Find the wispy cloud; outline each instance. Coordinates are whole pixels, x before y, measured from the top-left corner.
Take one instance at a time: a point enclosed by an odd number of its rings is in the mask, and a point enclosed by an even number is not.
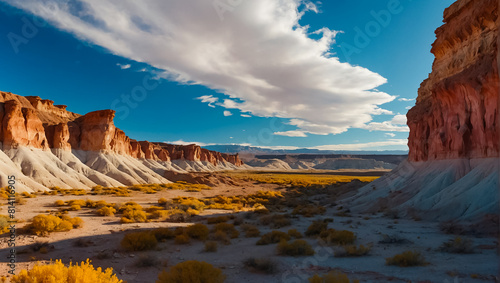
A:
[[[409,128],[406,124],[406,116],[404,115],[399,114],[392,117],[394,118],[389,121],[379,122],[373,122],[368,124],[363,128],[372,131],[378,131],[399,132],[409,132]]]
[[[246,114],[241,114],[241,117],[249,118],[253,116]]]
[[[391,133],[385,133],[385,137],[386,136],[394,138],[396,135],[397,134]]]
[[[117,63],[117,67],[118,66],[123,70],[131,68],[131,64],[123,64]]]
[[[285,132],[275,132],[274,135],[284,136],[291,137],[307,137],[307,134],[305,132],[301,131],[287,131]]]
[[[407,139],[390,139],[386,141],[373,142],[365,143],[342,144],[331,145],[327,145],[312,147],[313,149],[324,150],[366,150],[384,147],[389,146],[402,146],[407,145]]]
[[[164,141],[164,143],[172,144],[177,145],[186,145],[195,144],[201,146],[201,147],[210,145],[214,145],[215,144],[211,144],[200,142],[191,142],[180,140],[176,140],[178,141]]]
[[[344,63],[332,55],[337,31],[324,28],[315,31],[298,24],[304,13],[315,13],[319,11],[311,1],[299,0],[282,0],[278,1],[260,0],[244,1],[230,13],[226,13],[222,23],[214,9],[212,1],[201,0],[179,1],[150,0],[145,2],[132,0],[110,1],[81,0],[77,1],[43,0],[2,0],[8,3],[33,13],[47,20],[55,26],[73,34],[79,38],[105,48],[114,54],[139,62],[147,63],[158,69],[165,70],[164,77],[182,83],[203,85],[227,95],[227,99],[220,105],[229,109],[237,109],[255,116],[288,118],[301,132],[316,134],[336,134],[344,132],[351,128],[362,128],[373,120],[371,116],[390,113],[379,106],[396,98],[375,89],[386,82],[385,78],[365,68]],[[314,39],[308,36],[312,33],[316,35]],[[46,9],[48,5],[55,9]]]
[[[232,116],[233,115],[229,110],[228,112],[227,110],[223,112],[223,115],[227,117],[228,116]]]
[[[415,99],[401,98],[397,99],[400,101],[410,102],[408,101],[414,101]]]
[[[202,103],[207,103],[209,107],[215,108],[214,102],[215,104],[218,100],[218,98],[211,95],[206,95],[197,98],[195,99],[201,100]]]

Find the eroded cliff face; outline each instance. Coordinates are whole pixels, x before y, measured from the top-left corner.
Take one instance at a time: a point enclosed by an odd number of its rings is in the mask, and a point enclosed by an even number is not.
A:
[[[409,161],[419,161],[466,158],[475,158],[498,157],[500,136],[498,111],[500,86],[498,68],[498,35],[499,31],[498,12],[499,0],[459,0],[444,11],[444,25],[436,30],[436,38],[431,51],[435,56],[432,72],[420,87],[416,104],[407,114],[410,129],[409,144]]]
[[[113,120],[116,112],[111,110],[94,111],[82,116],[66,110],[66,106],[60,105],[54,105],[53,101],[45,100],[35,96],[23,97],[10,93],[0,92],[0,140],[4,150],[25,146],[45,150],[53,149],[93,151],[118,154],[135,158],[143,158],[162,161],[180,160],[197,161],[206,161],[216,166],[220,162],[228,162],[240,167],[243,164],[237,155],[231,155],[205,150],[196,145],[173,145],[132,140],[121,130],[115,127]]]

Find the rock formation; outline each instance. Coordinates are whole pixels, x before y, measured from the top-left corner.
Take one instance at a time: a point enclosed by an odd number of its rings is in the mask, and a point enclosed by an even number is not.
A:
[[[353,211],[381,212],[388,210],[396,211],[402,216],[417,215],[422,218],[437,220],[471,220],[478,221],[487,215],[499,215],[499,182],[500,160],[499,156],[500,130],[499,104],[500,88],[498,68],[499,16],[499,0],[459,0],[444,11],[444,25],[436,30],[436,40],[432,47],[432,52],[435,56],[431,75],[421,84],[415,106],[407,114],[409,128],[409,158],[390,173],[363,188],[353,197],[346,199]]]
[[[33,96],[24,97],[5,92],[0,92],[0,167],[5,168],[4,173],[0,173],[0,186],[5,186],[7,178],[6,173],[9,169],[21,177],[21,182],[34,188],[43,189],[51,186],[74,187],[90,187],[94,185],[128,185],[136,183],[161,182],[168,182],[164,177],[164,171],[186,172],[191,171],[207,171],[240,167],[243,164],[238,155],[229,155],[207,150],[195,145],[174,145],[132,140],[121,130],[115,127],[114,122],[115,111],[111,110],[94,111],[82,116],[66,110],[66,106],[56,105],[52,101]]]

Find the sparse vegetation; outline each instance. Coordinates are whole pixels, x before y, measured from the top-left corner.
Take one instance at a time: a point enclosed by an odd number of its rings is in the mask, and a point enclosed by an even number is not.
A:
[[[458,253],[465,254],[474,253],[474,248],[473,243],[471,239],[459,237],[455,237],[455,238],[445,242],[442,245],[439,249],[441,251],[451,253]]]
[[[214,226],[214,232],[221,231],[227,234],[231,239],[238,238],[239,234],[239,231],[235,229],[234,225],[233,224],[225,223],[219,223]]]
[[[403,267],[419,266],[423,266],[428,264],[425,260],[424,256],[419,252],[415,251],[406,251],[402,253],[394,256],[395,257],[386,258],[386,265],[393,265]]]
[[[136,260],[135,265],[137,267],[142,268],[146,268],[159,266],[161,262],[160,261],[156,256],[152,255],[142,255]]]
[[[37,235],[41,235],[44,236],[52,232],[62,232],[69,231],[74,228],[78,228],[82,226],[83,220],[77,217],[73,218],[67,216],[57,217],[59,216],[41,214],[34,217],[31,223],[27,225],[27,231]]]
[[[293,242],[289,242],[285,240],[283,240],[278,244],[277,248],[277,252],[279,255],[298,256],[307,256],[312,255],[315,253],[311,245],[304,240],[294,240]]]
[[[187,261],[183,262],[171,267],[169,271],[164,271],[160,273],[158,279],[155,283],[201,283],[199,282],[208,283],[222,283],[225,281],[226,277],[220,269],[216,268],[210,264],[205,262],[196,261]]]
[[[116,209],[112,207],[106,206],[100,208],[96,211],[98,215],[105,216],[114,216],[115,212],[116,214]]]
[[[303,235],[296,229],[289,229],[291,230],[287,230],[289,231],[287,232],[290,237],[297,239],[303,238]]]
[[[277,229],[291,225],[291,220],[290,220],[288,215],[278,214],[270,214],[268,215],[262,216],[260,219],[260,223],[263,225],[270,225],[274,228]]]
[[[314,236],[320,235],[321,233],[327,229],[328,223],[323,221],[313,221],[311,225],[308,228],[305,233],[305,235],[309,237]]]
[[[14,275],[11,280],[12,283],[39,282],[52,282],[56,283],[61,282],[69,282],[92,283],[98,282],[115,283],[120,283],[124,281],[118,279],[113,273],[113,269],[109,268],[103,271],[100,267],[96,268],[95,269],[88,258],[87,261],[80,264],[66,266],[59,260],[46,265],[38,263],[30,270],[21,270],[18,275]]]
[[[332,271],[322,276],[320,276],[316,274],[307,280],[311,283],[349,283],[351,282],[346,274],[343,273],[338,271]],[[352,283],[359,283],[359,280],[353,280]]]
[[[328,244],[339,245],[346,245],[353,244],[356,239],[356,235],[352,232],[347,230],[341,230],[329,229],[320,233],[320,238]]]
[[[206,225],[202,224],[195,224],[186,228],[186,234],[193,239],[204,240],[208,237],[209,233],[210,232],[208,227]]]
[[[334,251],[334,256],[337,257],[357,257],[361,256],[368,255],[372,248],[372,245],[361,245],[358,247],[355,245],[345,245]]]
[[[137,251],[150,250],[156,247],[158,242],[155,236],[149,231],[143,231],[141,232],[137,232],[127,233],[121,241],[121,245],[125,250],[130,251]]]
[[[271,244],[278,243],[282,241],[287,241],[291,239],[291,238],[287,233],[280,231],[273,231],[263,235],[257,242],[256,244],[259,245],[266,245]]]
[[[205,241],[204,251],[207,252],[216,252],[218,250],[218,246],[217,242],[213,241],[207,241],[206,243]]]
[[[312,217],[316,215],[322,215],[326,212],[326,208],[322,206],[309,204],[307,205],[300,205],[295,208],[292,213],[294,215],[301,215],[305,217]]]
[[[0,234],[3,234],[8,232],[9,230],[9,216],[5,215],[0,215]]]
[[[180,245],[189,244],[190,242],[190,237],[187,235],[185,234],[175,235],[174,243]]]
[[[207,224],[212,224],[223,223],[229,221],[229,217],[227,216],[215,216],[217,217],[213,217],[207,218]]]
[[[249,224],[244,224],[240,226],[244,233],[245,233],[245,237],[249,238],[256,237],[260,236],[260,232],[257,226]]]
[[[268,274],[273,274],[277,272],[278,270],[278,264],[274,261],[268,258],[258,258],[252,257],[245,260],[244,260],[243,264],[253,272],[258,272]]]

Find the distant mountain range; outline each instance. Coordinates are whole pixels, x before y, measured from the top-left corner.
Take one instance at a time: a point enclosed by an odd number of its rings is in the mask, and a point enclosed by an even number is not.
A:
[[[407,155],[409,151],[397,150],[373,151],[342,151],[324,150],[310,149],[304,148],[291,150],[281,149],[272,149],[260,147],[245,146],[237,145],[210,145],[202,147],[209,150],[216,151],[224,153],[237,154],[235,153],[244,154],[265,155],[270,154],[277,155],[284,154],[282,155],[291,154],[329,154],[352,155]]]

